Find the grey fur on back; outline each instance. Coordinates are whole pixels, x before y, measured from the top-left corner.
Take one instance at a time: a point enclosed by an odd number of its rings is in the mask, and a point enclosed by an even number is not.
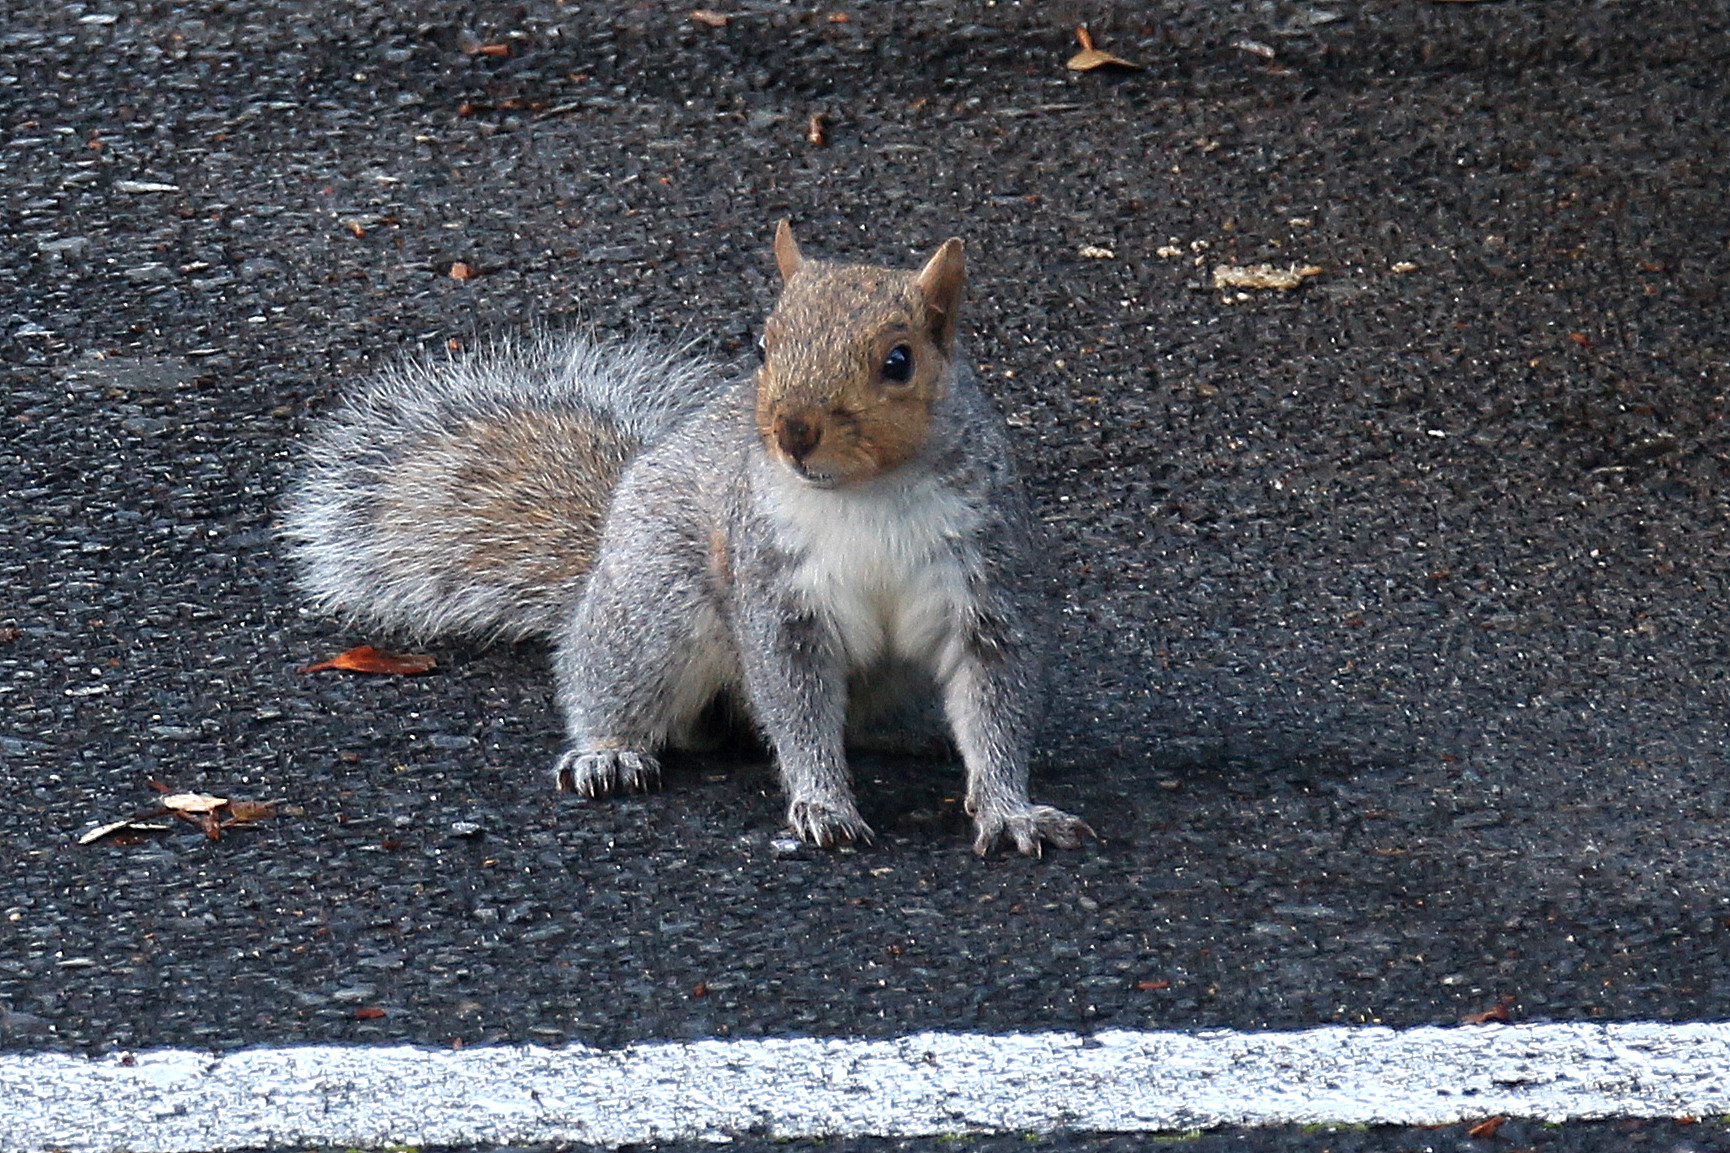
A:
[[[579,599],[618,475],[633,455],[699,410],[726,383],[723,370],[663,347],[566,335],[500,344],[447,361],[409,360],[383,372],[308,436],[302,466],[286,497],[282,528],[298,566],[300,583],[318,609],[408,636],[465,635],[507,639],[551,633]]]

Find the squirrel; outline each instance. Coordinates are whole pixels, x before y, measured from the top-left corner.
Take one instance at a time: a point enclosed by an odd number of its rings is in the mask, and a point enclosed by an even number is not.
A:
[[[760,368],[736,380],[681,352],[572,336],[507,347],[438,365],[408,363],[388,371],[310,436],[281,524],[309,598],[324,611],[414,636],[550,637],[567,742],[554,767],[555,786],[589,797],[654,785],[663,748],[695,745],[714,701],[732,699],[766,739],[784,785],[789,826],[805,842],[828,848],[873,839],[856,806],[843,744],[889,724],[916,726],[939,711],[966,770],[965,806],[982,856],[1003,840],[1028,856],[1092,835],[1082,819],[1028,799],[1029,757],[1044,701],[1031,520],[1002,425],[956,343],[966,272],[961,240],[943,242],[917,272],[806,259],[784,219],[773,240],[782,288],[759,341]]]

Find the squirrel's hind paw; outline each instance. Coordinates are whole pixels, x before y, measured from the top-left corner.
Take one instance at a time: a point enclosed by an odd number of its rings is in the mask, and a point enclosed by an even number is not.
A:
[[[1031,805],[1017,810],[980,813],[976,818],[977,834],[973,846],[975,853],[982,856],[988,854],[1001,838],[1007,838],[1022,855],[1042,856],[1044,842],[1066,849],[1078,847],[1083,836],[1097,836],[1082,819],[1050,806]]]
[[[617,792],[647,790],[659,783],[660,765],[653,755],[624,750],[590,751],[571,749],[561,754],[555,765],[555,785],[558,790],[576,792],[579,796],[594,798]]]
[[[794,832],[805,843],[828,849],[854,844],[869,844],[874,842],[874,833],[850,802],[839,804],[816,800],[796,800],[790,803],[788,810],[788,821]]]

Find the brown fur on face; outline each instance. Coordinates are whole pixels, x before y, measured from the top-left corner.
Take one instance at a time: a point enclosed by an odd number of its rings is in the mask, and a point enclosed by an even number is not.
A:
[[[805,260],[784,220],[777,230],[775,252],[784,281],[782,293],[764,328],[765,360],[757,375],[757,426],[768,453],[811,482],[828,488],[856,483],[891,471],[919,455],[929,437],[932,408],[949,387],[957,314],[966,276],[960,240],[950,239],[917,272]],[[913,359],[909,380],[899,383],[885,375],[885,365],[896,346],[906,346]]]

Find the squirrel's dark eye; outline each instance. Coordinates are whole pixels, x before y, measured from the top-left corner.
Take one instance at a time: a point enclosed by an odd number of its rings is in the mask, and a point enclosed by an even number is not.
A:
[[[904,344],[896,346],[889,351],[882,366],[882,375],[886,380],[896,383],[905,383],[910,380],[913,372],[913,354],[910,347]]]

